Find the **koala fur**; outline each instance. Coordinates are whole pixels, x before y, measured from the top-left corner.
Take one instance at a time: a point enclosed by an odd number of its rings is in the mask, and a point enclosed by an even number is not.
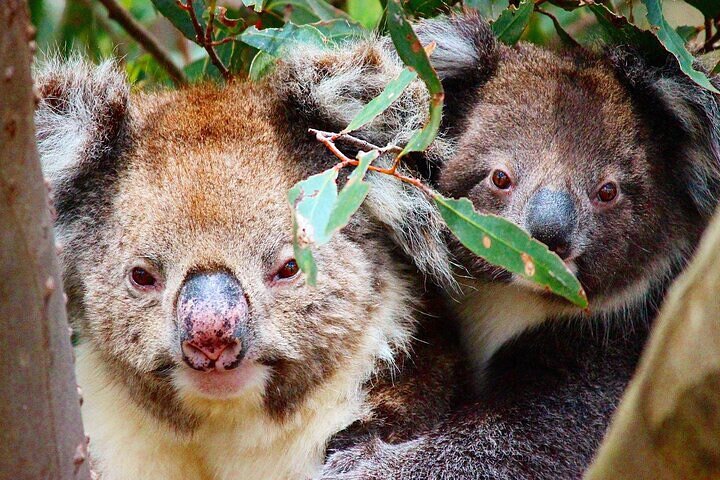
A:
[[[317,288],[306,285],[302,271],[287,279],[278,275],[292,257],[291,214],[286,193],[294,183],[335,163],[333,157],[306,132],[312,115],[301,96],[281,86],[288,75],[281,69],[275,77],[262,84],[232,82],[225,86],[207,84],[175,91],[133,94],[113,62],[94,67],[76,59],[67,63],[51,62],[35,72],[41,99],[36,116],[38,143],[44,170],[52,186],[71,321],[79,337],[76,373],[84,393],[83,418],[90,441],[92,464],[103,479],[264,479],[309,478],[318,473],[329,437],[357,421],[369,424],[382,412],[400,408],[373,387],[378,384],[416,385],[418,408],[402,410],[418,424],[429,425],[435,414],[449,408],[460,390],[462,367],[447,327],[427,338],[417,330],[419,312],[425,310],[418,275],[388,238],[386,225],[372,214],[383,210],[396,219],[405,214],[435,222],[427,203],[411,201],[398,182],[379,182],[366,206],[343,231],[313,251],[318,265]],[[233,320],[239,328],[228,333],[242,337],[239,363],[203,370],[190,363],[186,349],[191,328],[217,324],[219,340]],[[190,279],[220,277],[232,282],[234,290],[217,290],[217,298],[185,297]],[[427,353],[423,371],[410,357],[416,349]],[[221,309],[229,291],[241,293],[230,299],[238,309]],[[386,208],[398,197],[403,213]],[[187,312],[200,318],[185,320]]]
[[[524,43],[511,47],[496,42],[488,25],[474,14],[421,21],[415,28],[423,44],[437,43],[431,59],[447,91],[440,153],[430,152],[429,178],[440,192],[451,197],[469,197],[480,212],[499,214],[530,230],[527,204],[540,189],[560,190],[574,202],[567,265],[579,278],[590,298],[589,314],[472,255],[450,235],[446,235],[462,294],[447,293],[447,305],[460,319],[462,340],[472,360],[482,400],[469,397],[466,406],[441,419],[439,424],[402,443],[379,434],[349,447],[339,433],[340,448],[332,450],[325,468],[328,478],[348,479],[363,478],[579,478],[591,460],[638,359],[654,313],[668,285],[690,257],[716,205],[720,186],[720,100],[685,77],[671,57],[659,62],[620,45],[598,53],[581,50],[555,52]],[[515,183],[510,194],[491,192],[491,173],[499,167],[509,170]],[[597,206],[594,196],[599,186],[611,179],[620,191],[614,204]],[[362,75],[345,76],[343,85],[354,85],[356,98],[365,99]],[[384,67],[386,82],[396,74],[397,67]],[[323,91],[324,78],[305,90]],[[390,46],[378,41],[376,58]],[[402,222],[387,222],[400,231],[408,229]],[[425,98],[412,111],[426,112]],[[428,271],[444,271],[441,264]],[[424,121],[413,113],[413,122]]]

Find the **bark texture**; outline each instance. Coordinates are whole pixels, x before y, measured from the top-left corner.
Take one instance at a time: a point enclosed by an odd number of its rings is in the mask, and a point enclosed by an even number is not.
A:
[[[586,475],[586,480],[623,479],[720,479],[720,213],[715,218],[706,232],[697,255],[688,269],[671,288],[639,367],[615,417],[612,425],[593,465]]]
[[[0,0],[0,478],[9,480],[40,479],[89,479],[86,445],[81,422],[78,393],[73,371],[73,360],[59,268],[55,249],[47,189],[43,180],[36,148],[33,121],[34,99],[30,69],[34,30],[30,25],[26,2],[21,0]]]

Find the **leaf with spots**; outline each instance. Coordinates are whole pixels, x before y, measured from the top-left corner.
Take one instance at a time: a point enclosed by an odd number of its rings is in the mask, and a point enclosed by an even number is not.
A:
[[[471,202],[466,197],[458,200],[447,198],[439,194],[434,194],[434,201],[442,217],[452,232],[471,252],[493,264],[519,275],[533,282],[546,287],[552,292],[583,308],[588,306],[587,298],[578,280],[568,269],[562,260],[543,244],[534,239],[525,231],[510,221],[494,215],[483,215],[475,211]]]
[[[326,234],[328,237],[341,229],[348,224],[352,215],[358,210],[369,192],[370,186],[364,179],[366,173],[371,163],[378,157],[379,153],[376,149],[369,152],[359,152],[357,157],[359,161],[357,166],[349,177],[347,183],[339,193],[326,228]]]
[[[436,136],[440,126],[444,96],[443,87],[436,72],[430,63],[428,51],[421,45],[411,25],[405,16],[400,0],[388,0],[387,7],[388,11],[387,20],[387,27],[398,54],[407,67],[415,71],[425,84],[430,95],[430,108],[428,120],[421,130],[416,131],[412,136],[399,156],[401,157],[411,152],[424,151],[432,142]],[[432,51],[432,45],[427,49]]]
[[[306,273],[309,284],[314,285],[316,281],[317,270],[311,250],[311,246],[325,243],[331,238],[327,234],[327,228],[337,195],[337,189],[336,180],[339,172],[335,167],[318,174],[314,175],[296,184],[288,193],[288,200],[293,209],[293,241],[296,260],[301,269]]]
[[[394,102],[399,98],[402,93],[410,84],[417,77],[417,73],[406,67],[395,79],[391,80],[380,94],[363,107],[361,111],[355,116],[347,127],[341,133],[348,133],[358,129],[370,122],[383,112]]]

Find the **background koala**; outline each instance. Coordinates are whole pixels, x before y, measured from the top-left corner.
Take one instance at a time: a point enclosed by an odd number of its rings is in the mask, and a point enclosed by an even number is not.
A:
[[[386,421],[401,407],[408,426],[427,425],[450,406],[459,389],[461,372],[447,328],[428,336],[416,330],[418,311],[423,309],[417,275],[387,239],[382,225],[367,213],[379,207],[370,200],[367,209],[329,243],[315,250],[319,271],[317,288],[308,286],[293,259],[287,190],[296,182],[333,163],[332,157],[308,135],[301,100],[271,82],[259,85],[232,83],[224,87],[206,85],[169,92],[130,95],[128,83],[110,62],[94,68],[78,61],[65,64],[51,63],[38,73],[37,82],[42,98],[36,114],[38,141],[45,172],[53,187],[64,274],[72,320],[81,342],[77,349],[77,376],[84,393],[83,415],[94,466],[104,479],[162,479],[309,478],[319,469],[329,437],[359,419]],[[412,408],[391,402],[386,376],[418,394]],[[403,196],[396,182],[376,187],[378,197]],[[416,346],[427,362],[403,361]]]
[[[497,43],[488,25],[475,15],[421,22],[416,29],[424,45],[434,40],[438,45],[431,58],[446,89],[444,148],[426,170],[440,192],[453,197],[469,197],[479,211],[501,215],[522,226],[562,257],[582,283],[591,301],[589,314],[472,255],[448,234],[450,248],[460,265],[456,276],[463,294],[450,293],[448,303],[461,319],[461,335],[481,381],[482,400],[444,418],[439,425],[402,444],[378,437],[348,449],[342,433],[337,437],[342,447],[329,457],[325,473],[332,478],[579,478],[598,446],[611,415],[635,367],[649,328],[649,320],[669,283],[689,258],[716,204],[720,182],[720,104],[717,97],[691,82],[679,70],[674,59],[652,60],[617,46],[597,55],[586,51],[553,52],[524,43],[512,48]],[[363,87],[360,75],[354,80],[345,75],[345,83]],[[388,224],[402,232],[406,225],[389,219]],[[384,67],[386,81],[396,74],[392,68]],[[381,41],[371,47],[380,50],[392,48]],[[413,112],[426,111],[425,102],[417,105]],[[323,78],[314,89],[323,93]],[[358,92],[340,92],[350,97]]]

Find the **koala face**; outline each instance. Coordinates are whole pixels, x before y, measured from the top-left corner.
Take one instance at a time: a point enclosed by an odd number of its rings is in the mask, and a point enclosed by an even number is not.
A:
[[[691,250],[704,225],[702,207],[694,202],[694,189],[708,189],[703,185],[714,173],[697,175],[691,171],[706,168],[702,155],[695,151],[692,138],[673,122],[673,112],[648,109],[607,61],[561,55],[523,44],[507,54],[479,90],[472,108],[466,114],[457,152],[443,165],[438,179],[441,190],[455,197],[468,197],[479,212],[499,215],[513,221],[558,254],[578,277],[595,309],[621,305],[647,291],[678,267]],[[529,283],[479,259],[455,242],[454,249],[473,274],[496,281],[516,283],[531,287]],[[709,171],[717,173],[717,164]]]
[[[290,209],[286,191],[318,168],[327,152],[304,134],[287,127],[286,106],[271,87],[233,84],[224,88],[210,86],[122,99],[124,89],[109,89],[107,83],[121,81],[80,66],[69,66],[75,72],[53,72],[39,81],[41,93],[56,95],[41,105],[38,121],[41,155],[56,162],[47,165],[59,210],[58,230],[65,243],[63,261],[74,321],[82,339],[115,375],[113,380],[128,388],[137,402],[178,429],[192,429],[212,407],[250,406],[272,420],[283,420],[324,388],[336,389],[338,377],[356,391],[380,361],[387,360],[407,341],[413,328],[411,277],[403,262],[392,256],[377,223],[361,212],[347,228],[313,251],[318,267],[318,286],[309,286],[293,258]],[[91,114],[83,148],[63,154],[56,139],[60,126],[68,130],[74,103],[99,98]],[[115,118],[118,109],[102,110],[103,96],[115,91],[123,118]],[[115,121],[98,122],[106,113]],[[84,125],[70,125],[83,133]]]

